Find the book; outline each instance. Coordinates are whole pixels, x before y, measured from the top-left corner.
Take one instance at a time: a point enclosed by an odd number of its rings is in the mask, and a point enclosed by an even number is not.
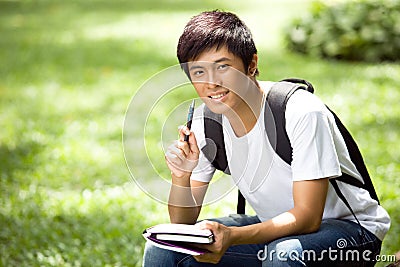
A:
[[[155,238],[161,240],[174,241],[185,242],[206,244],[210,244],[214,241],[212,232],[207,229],[199,229],[196,225],[180,224],[160,224],[146,229],[146,232],[150,233]]]
[[[199,244],[210,244],[214,242],[214,237],[211,231],[207,229],[199,229],[196,225],[178,224],[160,224],[155,226],[145,229],[143,233],[144,238],[150,242],[154,245],[161,248],[184,253],[192,255],[200,255],[208,252],[208,250],[199,248],[194,245]]]

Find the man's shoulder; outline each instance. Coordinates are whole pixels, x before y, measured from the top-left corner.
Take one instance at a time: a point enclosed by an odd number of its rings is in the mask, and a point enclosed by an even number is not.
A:
[[[289,99],[286,106],[286,116],[295,116],[300,117],[308,114],[317,112],[318,113],[323,113],[327,114],[328,110],[322,100],[317,96],[307,91],[303,90],[297,90]]]
[[[276,82],[270,81],[258,81],[258,83],[260,87],[264,94],[265,95],[267,95],[270,90],[273,86],[274,84],[275,86]]]

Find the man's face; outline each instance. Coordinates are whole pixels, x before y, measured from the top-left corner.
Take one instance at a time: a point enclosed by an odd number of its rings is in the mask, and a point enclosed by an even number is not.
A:
[[[246,74],[242,60],[238,57],[229,52],[227,48],[224,46],[217,50],[216,48],[205,51],[198,56],[195,61],[188,62],[188,67],[191,80],[198,94],[209,108],[215,113],[223,114],[230,111],[239,112],[241,106],[245,103],[244,101],[246,92],[249,86],[249,78]]]

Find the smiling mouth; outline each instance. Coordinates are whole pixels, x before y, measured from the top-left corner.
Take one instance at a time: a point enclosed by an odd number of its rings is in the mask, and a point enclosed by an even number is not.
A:
[[[208,97],[215,100],[223,98],[223,97],[229,93],[229,91],[221,93],[215,95],[209,96]]]

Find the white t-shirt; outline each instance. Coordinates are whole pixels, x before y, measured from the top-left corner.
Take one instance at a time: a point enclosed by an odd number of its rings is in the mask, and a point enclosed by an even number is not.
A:
[[[344,172],[360,179],[362,178],[351,161],[344,141],[337,127],[333,116],[316,96],[303,90],[298,90],[290,98],[286,107],[286,130],[293,149],[293,160],[290,166],[275,153],[268,140],[264,124],[264,111],[262,110],[256,124],[251,131],[244,136],[238,138],[234,133],[227,118],[223,116],[223,130],[228,163],[232,178],[261,221],[265,221],[291,209],[294,205],[292,191],[294,181],[310,180],[324,178],[331,178],[339,176]],[[372,199],[366,190],[338,181],[339,188],[350,204],[358,219],[363,226],[382,240],[390,226],[390,219],[388,213]],[[353,215],[338,196],[330,183],[323,215],[323,219],[332,218],[355,220]],[[198,165],[192,173],[191,179],[204,182],[211,182],[215,169],[201,152]],[[200,147],[205,144],[204,125],[202,119],[195,119],[203,116],[204,104],[195,110],[192,127]],[[273,82],[259,82],[261,87],[265,94],[270,90]]]

